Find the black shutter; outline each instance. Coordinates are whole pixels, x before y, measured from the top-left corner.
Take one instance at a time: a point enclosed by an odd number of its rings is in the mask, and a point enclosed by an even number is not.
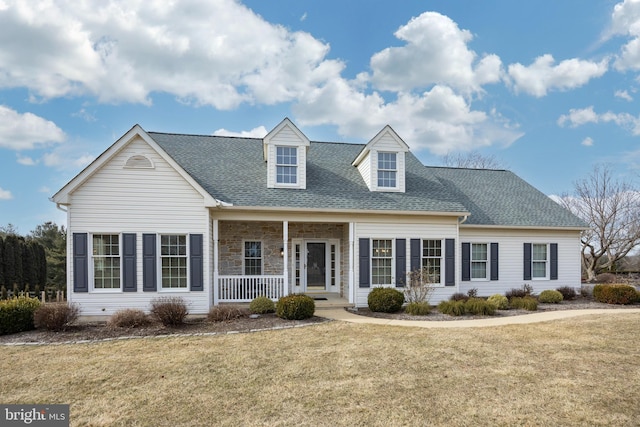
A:
[[[445,286],[455,286],[455,239],[445,239]]]
[[[412,272],[421,269],[421,264],[420,243],[420,239],[410,239],[410,268]]]
[[[143,234],[143,291],[148,292],[153,292],[157,291],[157,269],[156,246],[156,234]]]
[[[74,275],[73,273],[74,284],[73,288],[74,292],[88,292],[88,237],[87,233],[73,233],[73,263]]]
[[[558,280],[558,243],[550,243],[550,280]]]
[[[396,287],[404,287],[407,279],[406,274],[406,239],[396,239]]]
[[[123,233],[122,237],[123,243],[123,248],[122,252],[123,256],[123,292],[137,292],[137,276],[136,253],[136,243],[137,235],[134,233]]]
[[[499,258],[498,253],[499,255],[498,248],[498,243],[490,243],[490,280],[494,281],[499,280],[499,264],[498,260]]]
[[[190,236],[190,285],[191,291],[203,291],[203,274],[204,270],[203,261],[203,234],[191,234]]]
[[[523,278],[525,280],[531,280],[532,276],[532,243],[524,243]]]
[[[471,277],[470,249],[471,245],[470,243],[462,243],[462,281],[470,281]]]
[[[359,287],[364,288],[370,287],[370,281],[369,277],[370,273],[370,252],[369,248],[370,240],[367,238],[359,238]]]

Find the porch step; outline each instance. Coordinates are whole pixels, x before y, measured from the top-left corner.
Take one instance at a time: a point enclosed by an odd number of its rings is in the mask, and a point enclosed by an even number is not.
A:
[[[347,299],[335,294],[325,293],[309,293],[305,293],[314,299],[316,310],[329,309],[342,308],[353,307],[354,305],[349,303]]]

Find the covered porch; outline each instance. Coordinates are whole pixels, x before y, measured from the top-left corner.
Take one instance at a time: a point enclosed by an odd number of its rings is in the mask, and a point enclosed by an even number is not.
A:
[[[213,304],[226,303],[246,303],[258,296],[265,296],[273,300],[292,293],[303,293],[315,298],[317,307],[354,304],[350,285],[353,281],[353,224],[344,222],[278,221],[214,219],[212,223],[213,285]]]

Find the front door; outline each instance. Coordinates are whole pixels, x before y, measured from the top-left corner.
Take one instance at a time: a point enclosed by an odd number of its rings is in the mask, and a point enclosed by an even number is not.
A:
[[[306,246],[307,250],[306,275],[306,283],[307,291],[325,291],[327,288],[327,271],[326,267],[327,259],[326,243],[322,242],[307,242]]]

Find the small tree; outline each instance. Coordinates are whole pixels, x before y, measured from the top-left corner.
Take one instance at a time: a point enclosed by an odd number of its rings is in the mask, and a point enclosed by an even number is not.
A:
[[[458,154],[449,153],[442,157],[442,162],[444,166],[451,167],[477,169],[507,169],[506,165],[499,159],[492,155],[482,155],[477,150],[465,153],[456,153]]]
[[[407,282],[404,291],[405,299],[407,303],[417,303],[428,302],[434,290],[434,284],[433,275],[429,273],[428,268],[422,268],[413,270],[407,273]]]

